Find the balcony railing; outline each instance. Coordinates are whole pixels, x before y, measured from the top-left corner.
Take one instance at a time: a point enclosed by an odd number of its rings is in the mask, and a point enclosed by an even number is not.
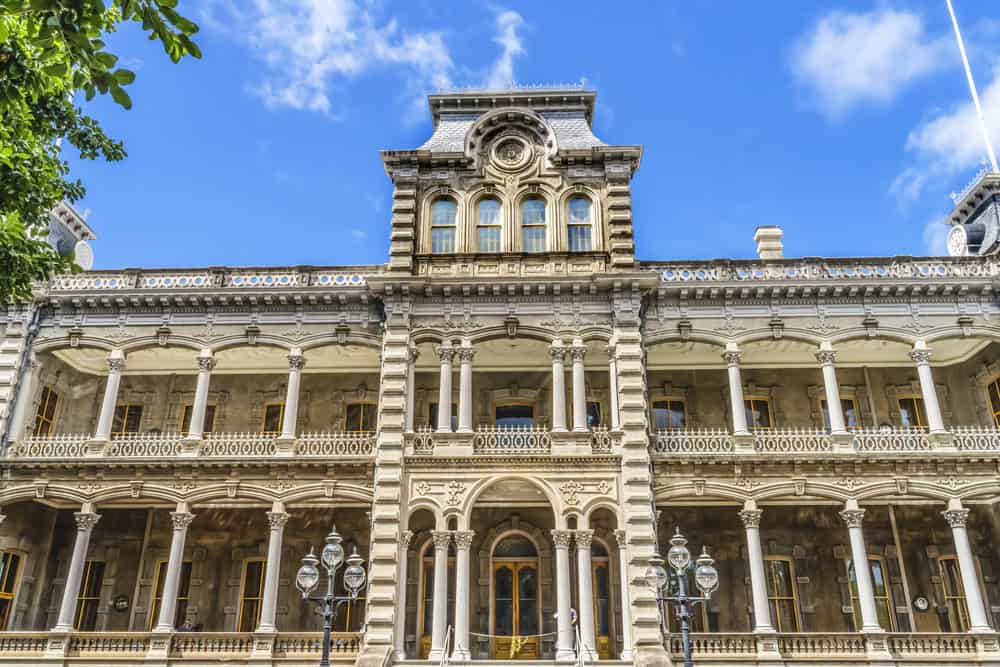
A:
[[[551,437],[548,429],[536,426],[526,427],[480,426],[473,437],[473,450],[475,454],[490,455],[516,455],[520,454],[529,455],[548,454],[551,450]]]
[[[200,458],[205,459],[231,458],[235,459],[287,457],[306,458],[352,458],[373,456],[376,448],[375,432],[344,431],[305,433],[296,438],[283,449],[279,447],[276,436],[272,434],[222,432],[205,434],[204,440],[191,442],[178,433],[140,433],[117,436],[106,443],[94,441],[91,434],[63,434],[40,437],[30,437],[9,446],[6,456],[8,460],[60,460],[89,458],[142,459]]]
[[[650,437],[652,454],[664,457],[730,457],[736,455],[814,455],[837,454],[842,455],[917,454],[951,450],[966,453],[1000,453],[1000,430],[993,427],[964,426],[952,428],[935,442],[935,435],[922,428],[859,428],[842,437],[814,428],[763,429],[741,438],[721,429],[656,430]]]
[[[277,633],[272,642],[263,648],[252,633],[173,633],[163,643],[155,641],[156,634],[129,632],[76,632],[65,639],[56,633],[36,632],[0,632],[0,664],[52,664],[53,654],[65,656],[58,664],[73,665],[138,664],[157,651],[165,651],[168,659],[205,661],[244,664],[254,652],[256,658],[266,658],[267,652],[275,659],[297,659],[315,661],[319,658],[323,642],[321,633]],[[330,645],[331,660],[348,663],[355,661],[362,644],[362,635],[358,633],[332,633]]]
[[[431,456],[437,453],[457,454],[465,451],[476,456],[541,456],[566,452],[577,455],[581,453],[602,454],[612,454],[620,435],[604,427],[595,427],[585,433],[573,432],[556,433],[543,426],[510,427],[506,426],[479,426],[473,433],[445,432],[441,433],[424,426],[408,436],[413,454],[419,456]]]
[[[867,637],[859,633],[789,633],[770,636],[747,633],[691,633],[693,661],[713,664],[720,660],[733,664],[756,664],[759,650],[775,652],[784,660],[808,661],[812,664],[837,664],[841,661],[850,664],[866,660],[872,648],[889,654],[893,660],[926,664],[948,664],[976,662],[981,652],[980,645],[996,645],[996,635],[975,635],[955,633],[887,633],[881,636]],[[673,658],[679,661],[684,653],[680,635],[673,634],[666,638],[667,647]]]

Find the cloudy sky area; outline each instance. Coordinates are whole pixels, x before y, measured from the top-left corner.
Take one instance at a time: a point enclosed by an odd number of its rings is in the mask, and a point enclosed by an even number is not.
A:
[[[129,113],[99,99],[90,106],[112,134],[125,138],[130,158],[117,165],[72,162],[91,192],[80,205],[100,237],[94,247],[98,267],[381,263],[387,256],[391,185],[379,161],[378,150],[415,148],[432,132],[424,95],[442,88],[583,82],[599,92],[594,130],[607,143],[644,144],[645,158],[633,184],[637,242],[642,259],[752,257],[755,225],[781,224],[789,256],[941,255],[950,193],[962,189],[985,164],[985,155],[944,0],[750,3],[716,0],[627,3],[610,10],[605,2],[460,2],[353,0],[182,0],[179,9],[199,22],[203,60],[173,65],[134,29],[114,35],[113,46],[138,76]],[[1000,147],[1000,11],[993,0],[955,0],[993,141]]]

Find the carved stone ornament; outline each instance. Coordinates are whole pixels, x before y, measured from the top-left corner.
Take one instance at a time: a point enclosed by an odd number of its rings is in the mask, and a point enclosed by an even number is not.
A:
[[[456,349],[449,346],[439,346],[435,348],[439,358],[442,363],[446,362],[450,363],[453,359],[456,353]]]
[[[124,359],[116,358],[109,358],[107,361],[108,369],[110,373],[120,373],[124,370],[125,366]]]
[[[413,536],[413,532],[409,530],[405,530],[400,533],[400,544],[404,550],[408,548]]]
[[[594,531],[589,529],[575,530],[575,539],[578,550],[589,550],[591,546],[594,533]]]
[[[586,347],[582,346],[575,346],[569,348],[569,352],[571,357],[574,362],[583,362],[585,358],[586,352]]]
[[[522,169],[532,160],[534,153],[533,149],[529,143],[519,136],[505,135],[494,143],[491,153],[492,162],[502,170],[510,172]]]
[[[583,485],[578,481],[573,480],[564,483],[560,486],[560,490],[563,495],[565,502],[570,505],[576,505],[579,501],[578,494],[583,491]]]
[[[200,371],[209,372],[213,370],[217,363],[215,359],[211,357],[198,357],[198,366]]]
[[[476,353],[475,349],[471,347],[462,347],[457,350],[457,354],[459,358],[460,362],[467,362],[471,363],[473,360]]]
[[[283,529],[290,517],[289,513],[281,512],[267,512],[266,514],[271,531]]]
[[[456,547],[459,550],[470,548],[475,534],[474,531],[469,530],[467,531],[454,531],[453,536]]]
[[[821,350],[815,354],[817,361],[824,366],[832,365],[835,363],[836,353],[832,350]]]
[[[184,512],[171,512],[170,515],[174,531],[186,531],[189,526],[196,516],[192,513]]]
[[[93,529],[99,521],[102,515],[90,512],[76,512],[74,515],[75,522],[79,531],[89,531]]]
[[[865,510],[861,509],[857,509],[853,510],[844,510],[839,513],[840,517],[844,520],[848,528],[861,528],[862,526]]]
[[[567,349],[561,346],[550,346],[549,351],[550,356],[553,361],[563,362],[565,359],[567,353]]]
[[[597,484],[596,489],[599,494],[603,495],[607,495],[611,489],[610,484],[606,481],[602,480]]]
[[[948,523],[951,528],[963,528],[966,526],[968,517],[970,510],[966,509],[943,510],[942,515]]]
[[[445,531],[431,530],[431,536],[436,549],[440,549],[447,550],[451,542],[452,536],[451,531]]]
[[[303,355],[299,354],[289,354],[287,358],[289,365],[289,370],[302,370],[305,365],[305,359]]]
[[[573,536],[573,532],[568,530],[552,530],[551,533],[554,544],[557,548],[569,548],[571,544]]]
[[[426,496],[430,493],[431,487],[427,482],[421,482],[416,485],[415,490],[418,496]]]
[[[466,484],[452,479],[446,486],[447,497],[446,502],[448,505],[455,506],[459,505],[466,488]]]
[[[625,530],[617,529],[613,531],[615,539],[617,543],[620,548],[624,548],[627,544],[627,533]]]
[[[738,512],[739,517],[743,523],[745,528],[753,528],[757,529],[759,528],[763,510],[751,510],[745,509]]]
[[[913,362],[919,365],[927,364],[930,362],[931,354],[931,350],[927,349],[915,349],[908,354]]]
[[[723,353],[722,356],[723,359],[728,366],[737,366],[740,364],[742,356],[741,352],[732,350]]]

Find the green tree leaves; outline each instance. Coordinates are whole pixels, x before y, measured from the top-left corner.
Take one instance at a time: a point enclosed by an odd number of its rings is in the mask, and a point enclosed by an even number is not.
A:
[[[0,0],[0,304],[30,299],[32,283],[73,267],[71,258],[61,257],[43,240],[47,234],[49,213],[61,200],[76,201],[85,194],[82,183],[70,179],[69,166],[60,153],[69,144],[85,159],[121,160],[126,156],[122,143],[108,137],[96,122],[72,102],[81,91],[85,100],[105,94],[127,110],[133,103],[125,87],[135,82],[135,72],[117,66],[119,57],[107,50],[103,37],[125,21],[139,23],[151,40],[160,42],[169,58],[175,62],[188,55],[200,58],[201,52],[191,38],[199,27],[176,11],[176,0]]]

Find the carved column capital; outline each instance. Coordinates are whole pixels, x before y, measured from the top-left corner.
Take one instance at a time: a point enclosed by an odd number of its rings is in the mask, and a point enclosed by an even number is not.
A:
[[[627,542],[628,536],[625,530],[618,529],[613,532],[615,539],[617,543],[620,548],[624,548],[627,546]]]
[[[108,358],[107,363],[109,373],[120,373],[124,370],[125,366],[125,360],[120,358]]]
[[[476,532],[470,530],[464,531],[453,531],[453,537],[457,550],[466,550],[470,548]]]
[[[844,510],[839,513],[840,517],[844,520],[848,528],[862,528],[863,519],[865,514],[865,509],[853,509],[851,510]]]
[[[305,357],[301,354],[289,354],[287,357],[289,365],[289,370],[295,370],[300,371],[304,368],[305,364]]]
[[[99,521],[101,517],[99,514],[91,512],[74,512],[74,518],[79,531],[89,531],[93,529]]]
[[[407,361],[412,364],[415,364],[419,357],[419,353],[416,347],[408,347],[407,350]]]
[[[443,345],[435,348],[437,354],[441,363],[448,363],[452,362],[456,352],[455,348]]]
[[[966,527],[969,513],[970,513],[970,509],[952,509],[943,511],[942,515],[948,523],[951,528],[962,528]]]
[[[436,549],[442,549],[447,550],[452,540],[452,535],[451,531],[442,531],[434,530],[430,532]]]
[[[564,362],[568,351],[568,349],[560,345],[558,346],[554,345],[549,347],[549,351],[550,357],[553,362]]]
[[[815,357],[820,364],[824,366],[835,364],[836,352],[832,350],[820,350],[815,355]]]
[[[567,349],[573,362],[578,362],[582,363],[585,359],[586,351],[586,346],[574,346]]]
[[[554,544],[557,548],[568,549],[572,543],[573,535],[573,531],[565,530],[559,530],[553,529],[551,533]]]
[[[763,510],[757,509],[745,509],[738,512],[738,514],[743,523],[745,528],[759,528]]]
[[[186,531],[189,526],[196,516],[192,513],[186,512],[171,512],[170,515],[174,531]]]
[[[271,531],[278,530],[282,530],[290,517],[289,513],[281,512],[267,512],[266,514]]]
[[[593,539],[594,531],[589,529],[575,530],[575,539],[578,550],[589,550]]]
[[[728,350],[722,353],[722,358],[728,366],[739,366],[742,358],[742,353],[737,350]]]
[[[405,530],[400,533],[400,543],[404,551],[408,548],[414,534],[411,530]]]
[[[462,347],[457,349],[457,355],[461,363],[471,363],[476,353],[475,348],[471,347]]]
[[[212,357],[207,357],[199,356],[197,360],[199,370],[209,372],[213,370],[218,362]]]
[[[924,348],[912,350],[909,354],[909,356],[914,363],[918,365],[929,364],[932,352],[930,349]]]

